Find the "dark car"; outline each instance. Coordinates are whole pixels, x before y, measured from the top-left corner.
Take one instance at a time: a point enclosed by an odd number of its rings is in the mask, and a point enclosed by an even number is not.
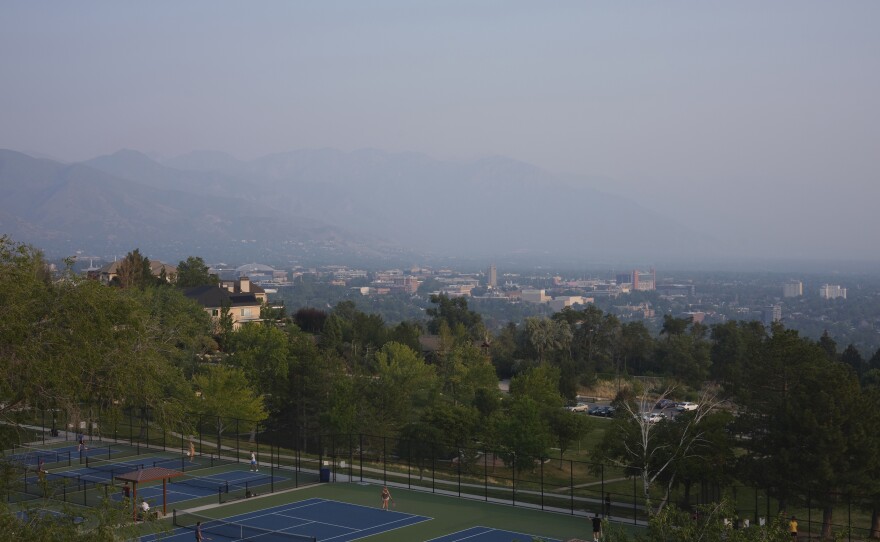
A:
[[[656,404],[654,408],[656,410],[662,410],[668,408],[672,408],[676,406],[676,402],[668,399],[660,399]]]
[[[591,415],[603,417],[613,417],[615,411],[614,407],[608,406],[596,406],[588,413]]]

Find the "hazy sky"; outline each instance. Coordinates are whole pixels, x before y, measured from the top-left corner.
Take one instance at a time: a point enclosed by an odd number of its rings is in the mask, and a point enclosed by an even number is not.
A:
[[[423,152],[442,159],[501,154],[574,176],[741,244],[749,253],[810,257],[880,257],[877,210],[880,190],[880,1],[594,2],[436,1],[195,2],[42,2],[4,0],[0,12],[0,147],[78,160],[128,147],[172,156],[198,149],[224,150],[242,159],[299,148],[374,149]]]

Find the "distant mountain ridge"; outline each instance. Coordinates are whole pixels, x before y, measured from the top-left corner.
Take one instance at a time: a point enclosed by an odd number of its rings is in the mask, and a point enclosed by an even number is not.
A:
[[[355,256],[412,263],[422,257],[460,257],[486,261],[510,256],[587,261],[623,259],[648,261],[705,255],[713,245],[705,235],[624,199],[583,187],[573,187],[541,168],[504,157],[489,157],[468,161],[437,160],[418,153],[389,153],[370,149],[351,152],[321,149],[273,154],[245,162],[221,152],[200,151],[157,162],[139,151],[125,150],[77,164],[65,164],[0,149],[0,185],[9,196],[0,203],[0,230],[42,247],[44,241],[65,251],[74,248],[77,240],[109,253],[147,247],[187,255],[227,258],[236,251],[259,247],[258,254],[274,254],[283,260],[295,259],[306,252],[317,258],[344,260]]]
[[[337,251],[351,243],[350,250],[363,250],[356,242],[358,236],[342,232],[326,223],[285,215],[246,198],[232,198],[214,195],[206,181],[204,190],[199,188],[196,180],[181,176],[179,190],[169,189],[168,169],[138,153],[127,151],[112,161],[98,161],[97,165],[120,171],[123,163],[131,166],[127,171],[135,178],[149,178],[153,185],[139,183],[85,164],[63,164],[43,159],[37,159],[12,151],[0,150],[0,183],[7,197],[0,199],[0,231],[18,241],[31,243],[57,255],[71,254],[79,249],[100,254],[121,254],[138,247],[146,253],[160,254],[169,260],[195,254],[215,258],[242,251],[243,243],[248,254],[266,256],[273,252],[282,253],[286,247],[332,245]],[[147,176],[144,168],[153,172]]]

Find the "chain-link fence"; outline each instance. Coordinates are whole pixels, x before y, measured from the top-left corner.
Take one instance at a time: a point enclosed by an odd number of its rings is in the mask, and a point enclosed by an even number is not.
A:
[[[191,442],[197,455],[213,464],[250,462],[252,452],[268,475],[262,487],[231,488],[229,498],[322,482],[383,484],[395,487],[575,515],[592,516],[595,512],[617,522],[644,524],[650,517],[640,477],[628,475],[621,467],[558,457],[519,457],[516,451],[403,439],[367,434],[305,434],[243,420],[210,416],[189,416],[191,429],[185,431],[166,429],[148,410],[134,409],[98,421],[70,418],[60,411],[24,410],[17,413],[21,441],[49,444],[67,440],[75,442],[80,432],[93,444],[112,446],[124,443],[133,454],[165,452],[180,458],[182,468]],[[855,541],[879,535],[874,526],[878,524],[877,500],[867,496],[800,490],[796,488],[760,488],[734,484],[722,486],[706,482],[680,480],[669,495],[669,503],[695,511],[699,505],[729,500],[735,508],[737,523],[759,524],[779,515],[797,516],[801,532],[808,536],[820,536],[824,527]],[[58,486],[67,501],[89,503],[90,497],[79,494],[103,494],[111,490],[87,481],[65,481]],[[649,494],[654,505],[664,498],[664,492],[657,484]],[[41,494],[32,488],[21,493],[28,495]]]

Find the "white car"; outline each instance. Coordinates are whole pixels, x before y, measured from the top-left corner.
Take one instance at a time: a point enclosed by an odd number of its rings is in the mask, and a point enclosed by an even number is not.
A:
[[[654,412],[648,412],[643,414],[643,420],[649,423],[656,423],[665,419],[665,417],[662,413]]]
[[[590,406],[586,403],[579,403],[574,406],[568,407],[567,407],[569,411],[576,412],[587,412]]]
[[[692,411],[698,409],[698,404],[691,402],[680,402],[676,404],[676,410],[681,412],[686,411]]]

